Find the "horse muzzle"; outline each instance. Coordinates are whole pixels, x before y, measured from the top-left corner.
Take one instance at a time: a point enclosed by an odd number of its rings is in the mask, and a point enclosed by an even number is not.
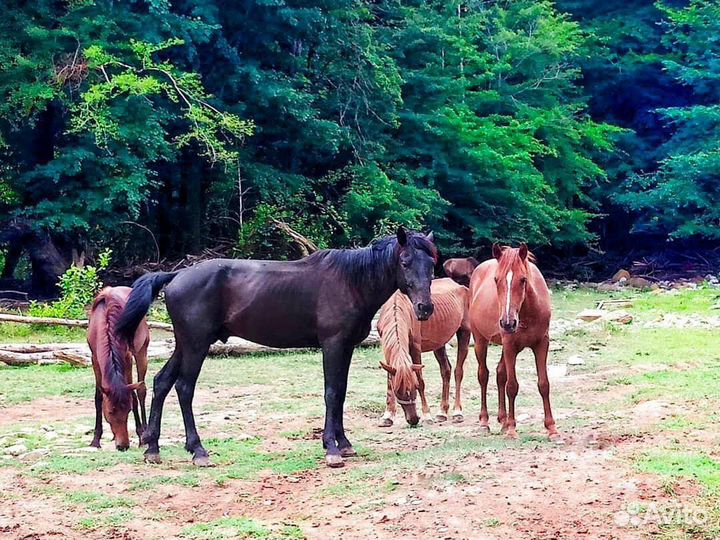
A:
[[[434,306],[432,302],[425,303],[421,302],[415,306],[415,311],[417,318],[421,321],[425,321],[429,319],[432,314],[434,310]]]
[[[516,318],[509,320],[502,319],[498,322],[500,326],[504,333],[510,334],[514,334],[517,330],[519,326],[519,320]]]

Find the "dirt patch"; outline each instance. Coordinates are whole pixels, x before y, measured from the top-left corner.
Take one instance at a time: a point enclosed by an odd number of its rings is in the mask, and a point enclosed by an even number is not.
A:
[[[0,427],[26,422],[38,422],[53,423],[81,417],[94,416],[94,406],[91,400],[60,397],[42,397],[27,403],[0,408]]]

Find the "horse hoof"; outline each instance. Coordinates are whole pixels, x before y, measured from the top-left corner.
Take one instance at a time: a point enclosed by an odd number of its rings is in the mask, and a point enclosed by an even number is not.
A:
[[[347,447],[340,449],[340,456],[344,458],[357,456],[357,452],[355,450],[352,446],[348,447]]]
[[[437,422],[442,423],[442,422],[446,422],[448,419],[447,415],[443,414],[437,414],[435,418]]]
[[[213,465],[208,455],[205,455],[201,456],[193,457],[192,462],[194,466],[199,467],[212,467]]]
[[[92,441],[89,446],[95,448],[100,449],[101,447],[100,442],[98,441]]]
[[[564,439],[560,433],[552,433],[554,434],[549,434],[549,440],[553,443],[557,445],[562,445],[566,444]]]
[[[480,432],[483,434],[489,434],[491,433],[490,429],[488,425],[481,425],[480,428]]]
[[[505,433],[505,437],[510,440],[515,440],[519,439],[517,431],[514,429],[507,429]]]
[[[378,426],[381,427],[391,427],[393,424],[393,420],[389,418],[383,418],[379,421]]]
[[[144,460],[146,463],[153,464],[161,464],[162,462],[159,453],[145,453],[144,456]]]
[[[462,414],[453,414],[452,421],[454,423],[460,423],[464,422],[464,415]]]
[[[429,415],[425,416],[424,415],[421,419],[421,423],[424,424],[432,424],[434,423],[434,419]]]
[[[345,464],[340,454],[326,454],[325,458],[327,466],[331,468],[339,468],[344,467]]]

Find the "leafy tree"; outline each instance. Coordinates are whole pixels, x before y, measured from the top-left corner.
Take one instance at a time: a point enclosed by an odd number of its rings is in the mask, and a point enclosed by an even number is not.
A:
[[[629,207],[642,213],[634,229],[663,233],[674,239],[691,238],[720,239],[720,209],[717,203],[720,197],[720,65],[717,60],[720,55],[720,5],[713,1],[693,0],[688,7],[676,8],[666,4],[657,4],[666,17],[664,43],[673,52],[663,59],[663,65],[681,84],[692,91],[692,105],[660,108],[658,112],[673,131],[671,138],[658,149],[663,155],[658,171],[649,175],[635,174],[629,186],[632,191],[619,198]]]

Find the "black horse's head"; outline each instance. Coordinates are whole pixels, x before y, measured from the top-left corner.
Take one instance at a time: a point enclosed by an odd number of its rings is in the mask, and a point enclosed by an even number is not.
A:
[[[401,226],[397,231],[397,239],[399,248],[397,270],[397,284],[400,291],[407,295],[411,302],[416,316],[420,320],[426,320],[432,315],[434,307],[432,302],[430,288],[434,273],[434,267],[437,261],[437,251],[433,241],[433,233],[426,234],[410,231]]]

